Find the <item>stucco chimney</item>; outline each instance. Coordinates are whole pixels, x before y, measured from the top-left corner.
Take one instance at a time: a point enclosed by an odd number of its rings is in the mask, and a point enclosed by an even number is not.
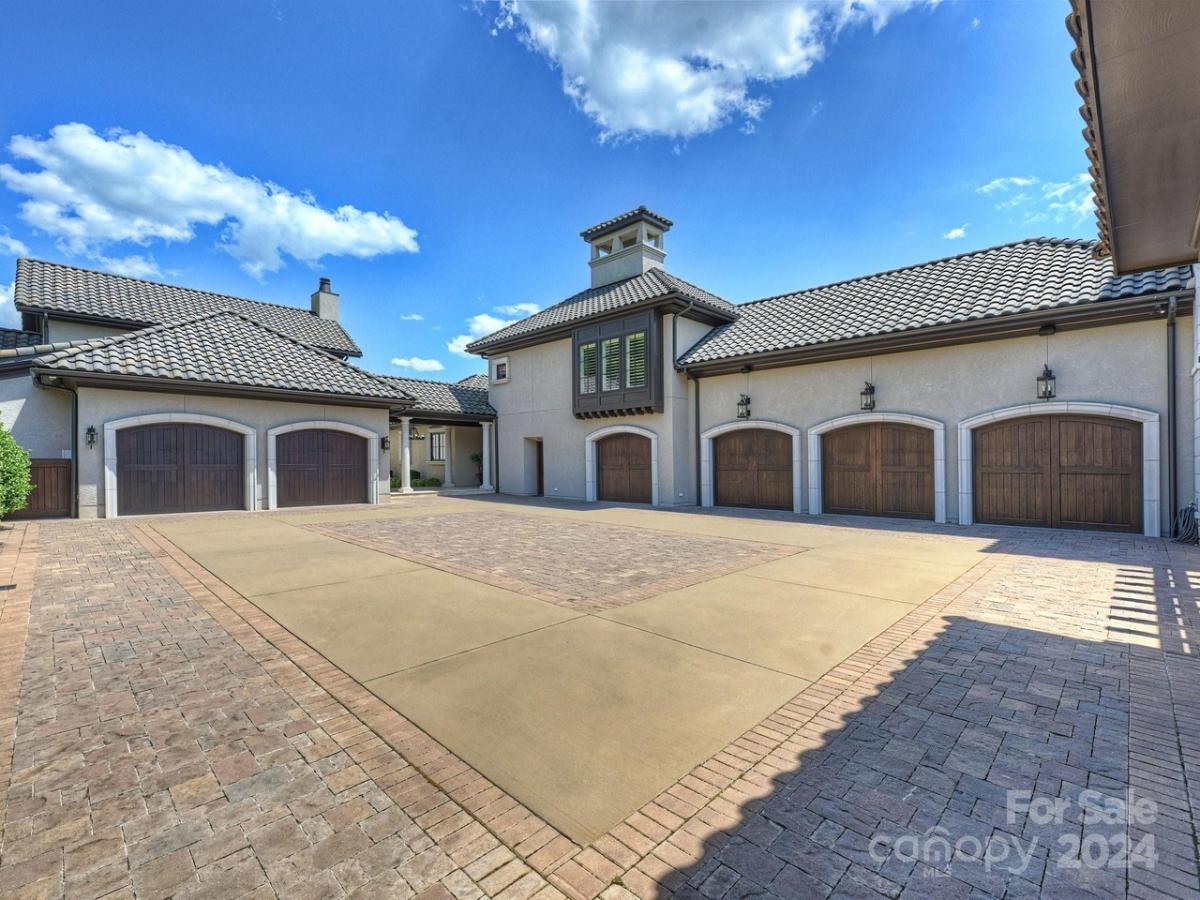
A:
[[[330,277],[320,277],[318,291],[311,295],[311,311],[320,318],[335,321],[339,321],[339,303],[340,299],[339,294],[332,292]]]
[[[591,285],[597,287],[634,277],[654,268],[662,269],[665,256],[662,236],[673,226],[671,221],[651,211],[644,206],[634,209],[585,230],[580,234],[590,247]]]

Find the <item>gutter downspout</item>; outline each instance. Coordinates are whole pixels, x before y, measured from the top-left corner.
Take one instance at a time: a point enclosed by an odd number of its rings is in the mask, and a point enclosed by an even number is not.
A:
[[[1177,423],[1176,328],[1177,297],[1172,295],[1168,301],[1167,316],[1167,369],[1168,479],[1169,528],[1171,537],[1175,537],[1177,510]]]
[[[694,452],[694,474],[695,504],[698,507],[702,505],[701,486],[700,406],[699,399],[699,379],[689,371],[684,369],[687,378],[693,381],[695,387],[694,408],[693,416],[694,424],[693,430],[695,447]],[[672,315],[672,356],[673,364],[677,367],[679,358],[677,328],[679,317],[688,313],[694,308],[695,299],[689,301],[688,306],[681,312],[677,312]]]
[[[40,375],[36,379],[39,386],[50,389],[64,391],[71,395],[71,507],[70,518],[78,518],[78,399],[77,390],[60,384],[56,385],[46,384]]]
[[[702,459],[701,451],[700,404],[700,376],[688,370],[688,376],[694,383],[694,440],[695,444],[694,455],[695,477],[694,482],[696,507],[702,506],[702,475],[701,471]]]

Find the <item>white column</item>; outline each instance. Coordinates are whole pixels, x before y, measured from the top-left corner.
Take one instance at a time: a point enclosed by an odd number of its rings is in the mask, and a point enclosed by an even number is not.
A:
[[[493,423],[485,421],[482,424],[482,464],[483,472],[481,489],[487,491],[494,491],[492,468],[492,431]]]
[[[411,443],[410,439],[411,417],[400,417],[401,443],[400,463],[402,468],[401,493],[411,493]]]
[[[1200,507],[1200,317],[1194,317],[1194,336],[1191,350],[1192,356],[1192,365],[1191,370],[1193,382],[1193,441],[1194,499]],[[1200,284],[1200,263],[1193,264],[1193,274],[1195,282]],[[1172,448],[1171,452],[1175,452],[1176,448]]]
[[[453,447],[453,440],[452,435],[454,430],[452,426],[447,426],[445,432],[446,436],[445,443],[445,456],[444,479],[443,483],[444,487],[450,488],[454,487],[452,467]]]

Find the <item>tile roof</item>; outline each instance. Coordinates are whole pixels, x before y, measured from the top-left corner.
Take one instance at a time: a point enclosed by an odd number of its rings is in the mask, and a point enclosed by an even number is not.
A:
[[[499,344],[540,331],[582,320],[638,303],[677,294],[724,315],[731,315],[736,308],[725,300],[660,269],[652,269],[642,274],[616,283],[588,289],[468,345],[466,349],[471,352],[480,352]]]
[[[586,229],[580,233],[583,238],[589,241],[608,233],[619,229],[630,223],[644,218],[657,224],[665,231],[670,229],[674,225],[672,221],[650,210],[643,205],[597,224]]]
[[[38,332],[7,328],[0,328],[0,350],[12,349],[20,347],[31,347],[37,344],[41,338],[41,334]]]
[[[36,365],[60,371],[102,375],[139,376],[193,383],[304,392],[402,402],[412,399],[393,384],[236,312],[214,311],[185,322],[156,326],[114,337],[76,342],[39,356]]]
[[[406,394],[415,398],[416,403],[411,412],[416,415],[423,411],[430,412],[460,414],[475,416],[494,416],[495,412],[489,402],[485,376],[469,376],[470,379],[484,378],[484,384],[482,388],[462,383],[450,383],[387,375],[378,375],[382,380],[394,385]]]
[[[179,323],[210,312],[225,310],[241,313],[303,343],[339,354],[361,356],[361,351],[339,323],[315,316],[309,309],[275,304],[121,276],[33,259],[18,259],[12,297],[18,309],[28,308],[116,321],[138,326]]]
[[[1016,314],[1141,296],[1188,287],[1190,274],[1187,266],[1114,277],[1109,260],[1094,257],[1094,241],[1035,238],[811,289],[737,305],[738,320],[714,329],[680,357],[679,362],[685,365],[760,353]]]
[[[486,390],[489,385],[488,375],[476,373],[459,380],[457,384],[469,387],[480,388]]]

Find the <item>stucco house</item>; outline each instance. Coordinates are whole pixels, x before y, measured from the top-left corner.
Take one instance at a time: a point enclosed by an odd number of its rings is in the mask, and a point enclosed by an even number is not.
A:
[[[308,309],[267,303],[23,258],[18,261],[13,297],[23,328],[0,330],[0,419],[33,457],[35,489],[27,515],[74,515],[87,517],[345,503],[374,503],[388,494],[394,462],[409,444],[408,424],[416,420],[434,427],[448,450],[467,455],[458,472],[464,486],[481,482],[469,457],[493,416],[484,391],[466,386],[413,383],[367,372],[348,361],[362,352],[339,322],[340,298],[323,277]],[[457,455],[441,464],[447,469],[460,460]]]
[[[501,492],[578,500],[766,508],[811,514],[829,513],[1164,533],[1176,508],[1194,498],[1194,273],[1185,264],[1116,276],[1094,241],[1038,238],[736,305],[664,270],[669,219],[641,206],[581,232],[589,249],[590,287],[468,346],[489,360],[489,402],[497,413],[497,487]]]

